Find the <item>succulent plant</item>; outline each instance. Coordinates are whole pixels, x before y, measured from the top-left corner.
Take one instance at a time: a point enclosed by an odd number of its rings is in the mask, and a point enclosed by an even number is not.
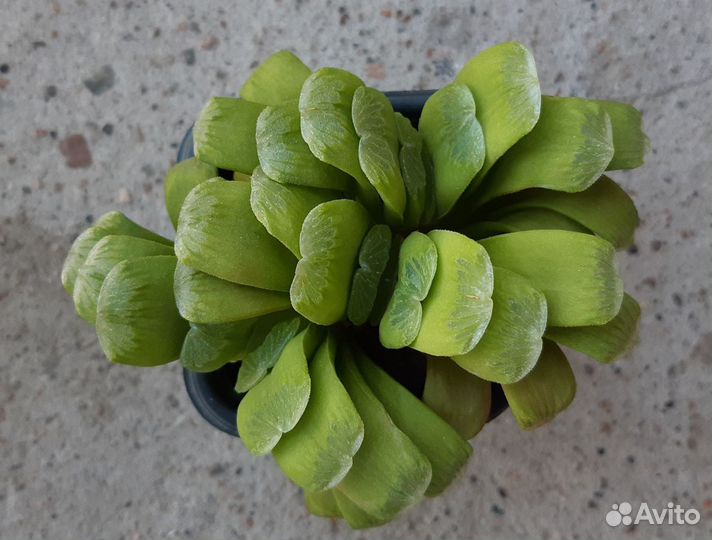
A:
[[[73,242],[61,278],[81,317],[95,325],[102,349],[110,361],[146,367],[178,360],[187,369],[208,373],[232,362],[241,362],[235,390],[244,395],[235,418],[244,445],[255,455],[271,454],[286,476],[304,490],[307,507],[314,514],[345,519],[354,528],[382,525],[424,497],[440,494],[456,478],[473,451],[469,443],[488,418],[493,384],[501,385],[515,420],[526,430],[550,421],[571,403],[577,386],[562,345],[608,364],[634,343],[641,308],[624,290],[615,263],[615,251],[631,244],[638,219],[634,203],[606,171],[640,167],[648,145],[639,111],[623,103],[541,95],[533,56],[523,45],[513,42],[492,47],[469,61],[453,81],[428,98],[417,126],[393,109],[387,97],[344,70],[326,67],[313,72],[289,51],[278,52],[255,70],[236,98],[212,97],[193,126],[195,157],[172,167],[165,180],[166,208],[176,231],[175,245],[116,212],[105,215]],[[411,392],[389,367],[395,353],[409,365],[427,363],[422,396]]]

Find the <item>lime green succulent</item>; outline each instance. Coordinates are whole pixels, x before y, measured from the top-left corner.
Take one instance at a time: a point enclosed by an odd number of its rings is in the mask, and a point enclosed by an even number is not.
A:
[[[608,364],[634,343],[641,308],[623,289],[614,254],[631,244],[639,218],[631,198],[606,173],[641,166],[648,145],[639,111],[623,103],[541,95],[534,59],[525,47],[513,41],[490,48],[468,62],[454,80],[427,99],[418,127],[394,110],[386,96],[343,69],[323,68],[313,72],[289,51],[278,52],[255,70],[236,98],[211,98],[193,126],[195,157],[173,166],[165,180],[166,208],[176,231],[175,243],[150,232],[116,211],[105,215],[73,242],[61,278],[81,317],[95,325],[101,347],[110,361],[147,367],[177,360],[187,369],[206,373],[240,361],[235,390],[244,395],[235,420],[244,445],[255,455],[271,454],[286,476],[304,490],[307,508],[314,514],[344,519],[353,528],[381,526],[423,498],[440,494],[457,477],[473,451],[468,441],[482,429],[490,412],[493,383],[501,385],[514,418],[524,430],[543,425],[565,409],[574,398],[577,383],[561,345]],[[396,349],[427,365],[422,395],[416,396],[387,372]],[[365,334],[380,347],[364,347]]]

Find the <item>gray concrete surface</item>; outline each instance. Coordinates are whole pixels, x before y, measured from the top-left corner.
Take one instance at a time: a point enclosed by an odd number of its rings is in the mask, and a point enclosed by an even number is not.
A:
[[[1,539],[38,538],[415,538],[709,538],[712,532],[712,327],[710,315],[712,196],[711,176],[712,8],[709,1],[521,1],[449,2],[437,8],[424,1],[382,4],[302,1],[208,2],[128,0],[0,0],[0,527]],[[100,214],[116,207],[142,223],[169,235],[170,225],[162,205],[162,177],[174,159],[178,140],[209,95],[235,93],[251,66],[279,48],[291,48],[312,66],[346,66],[380,89],[435,88],[447,82],[469,57],[491,44],[518,38],[533,49],[545,93],[628,100],[643,110],[653,149],[643,170],[613,175],[633,194],[643,218],[634,249],[619,256],[627,286],[643,306],[640,345],[617,366],[602,366],[572,354],[580,391],[572,407],[552,424],[533,433],[521,432],[507,413],[486,428],[474,442],[475,454],[463,476],[443,497],[425,502],[382,530],[359,532],[306,514],[299,490],[284,479],[271,459],[253,459],[239,442],[212,430],[199,418],[186,397],[177,364],[146,371],[111,365],[103,359],[93,331],[77,317],[59,282],[59,267],[73,238]],[[603,519],[612,504],[626,501],[664,507],[669,500],[702,512],[699,525],[610,529]]]

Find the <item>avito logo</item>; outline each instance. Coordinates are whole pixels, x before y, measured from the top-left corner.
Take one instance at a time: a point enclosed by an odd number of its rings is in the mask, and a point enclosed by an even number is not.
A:
[[[699,511],[693,508],[689,509],[685,509],[678,505],[669,502],[666,507],[661,510],[655,508],[651,508],[645,501],[641,503],[635,516],[632,515],[633,511],[632,505],[628,502],[611,505],[611,510],[607,513],[605,518],[608,525],[615,527],[620,525],[627,526],[633,524],[647,523],[651,525],[696,525],[700,520],[700,515]]]

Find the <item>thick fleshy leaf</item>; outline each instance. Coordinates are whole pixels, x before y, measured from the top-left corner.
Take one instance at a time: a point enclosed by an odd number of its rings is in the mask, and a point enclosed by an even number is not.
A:
[[[423,144],[422,155],[423,162],[426,175],[426,195],[425,206],[422,218],[421,219],[421,224],[428,225],[433,223],[437,217],[437,200],[435,190],[435,173],[433,159],[428,149],[426,144]]]
[[[177,228],[179,214],[183,203],[188,194],[194,187],[203,182],[218,176],[218,170],[215,166],[201,161],[196,158],[191,158],[178,163],[169,169],[166,175],[164,186],[165,205],[170,219],[174,227]]]
[[[399,160],[401,173],[406,191],[406,208],[404,220],[406,226],[415,227],[419,224],[425,208],[427,193],[427,182],[425,166],[423,162],[423,137],[413,126],[410,121],[400,113],[396,112],[395,116],[399,145]]]
[[[419,129],[433,161],[434,171],[434,188],[437,205],[437,216],[441,217],[448,213],[473,180],[483,164],[485,153],[485,143],[481,127],[476,116],[475,101],[472,94],[464,84],[452,83],[439,90],[426,101],[420,118]]]
[[[171,241],[135,223],[120,212],[112,211],[100,217],[93,226],[81,233],[74,241],[64,262],[61,273],[61,281],[68,294],[72,295],[77,275],[87,256],[96,243],[102,238],[109,235],[127,235],[145,239],[168,245],[173,245]]]
[[[365,236],[359,249],[358,262],[359,266],[354,274],[347,309],[347,316],[354,325],[362,325],[368,320],[374,305],[382,275],[388,262],[391,250],[392,236],[389,226],[378,224],[372,227]]]
[[[274,459],[288,478],[307,491],[318,491],[332,488],[340,482],[351,468],[354,456],[362,443],[364,432],[364,425],[352,401],[338,377],[334,365],[337,352],[337,340],[330,334],[309,364],[309,372],[311,379],[311,392],[306,410],[295,427],[283,436],[272,452]]]
[[[276,105],[286,101],[298,98],[303,84],[307,77],[311,74],[311,70],[294,54],[284,49],[271,55],[253,71],[240,90],[240,97],[253,102],[268,105]]]
[[[277,362],[286,346],[298,333],[304,329],[304,320],[295,315],[278,322],[273,326],[256,346],[248,352],[243,361],[239,371],[235,389],[239,393],[244,393],[248,391],[264,378]]]
[[[288,291],[296,264],[296,258],[278,240],[274,239],[253,214],[250,204],[250,184],[245,182],[232,182],[215,179],[201,184],[191,191],[184,203],[180,216],[176,237],[175,252],[181,263],[219,278],[244,285],[279,291]]]
[[[637,339],[638,328],[640,317],[640,305],[630,296],[625,293],[623,299],[619,313],[608,323],[598,326],[585,326],[565,328],[559,327],[548,327],[545,336],[549,339],[583,353],[603,363],[610,363],[630,349]]]
[[[221,97],[213,97],[206,103],[193,127],[194,153],[199,160],[220,168],[250,174],[258,164],[255,136],[257,118],[265,106],[241,98]]]
[[[336,493],[342,494],[376,521],[388,520],[420,499],[430,484],[432,471],[429,461],[408,436],[396,426],[384,407],[371,390],[358,369],[353,353],[345,348],[337,360],[337,373],[353,402],[364,424],[364,438],[359,450],[354,457],[351,469],[335,489]],[[349,516],[340,505],[344,517],[351,523]]]
[[[322,68],[315,72],[305,81],[300,95],[299,106],[302,136],[312,152],[318,159],[343,171],[356,179],[360,197],[367,206],[374,209],[378,208],[378,196],[361,169],[358,152],[359,138],[352,123],[352,104],[354,92],[364,84],[358,77],[346,71],[336,68]]]
[[[650,146],[650,142],[643,130],[642,114],[634,107],[628,104],[618,102],[599,100],[594,101],[608,113],[611,121],[614,150],[613,158],[606,169],[610,170],[631,169],[644,165],[644,157]]]
[[[297,101],[295,100],[276,106],[265,108],[259,116],[256,127],[257,152],[261,167],[270,178],[280,183],[338,190],[347,190],[352,187],[353,181],[346,173],[316,158],[311,152],[307,144],[302,137],[300,125],[300,116]]]
[[[524,429],[533,429],[551,420],[571,404],[576,392],[576,382],[567,358],[556,344],[545,339],[541,355],[535,367],[528,375],[518,382],[502,386],[510,408],[518,424]]]
[[[95,323],[97,302],[102,285],[106,276],[114,266],[124,260],[153,255],[174,255],[172,246],[141,238],[124,235],[108,235],[99,240],[90,251],[76,278],[73,293],[73,299],[77,313],[84,319],[91,324]]]
[[[603,176],[586,190],[575,193],[569,193],[545,189],[530,189],[514,195],[497,211],[496,215],[507,214],[515,210],[535,208],[552,210],[577,222],[587,229],[613,244],[618,249],[624,248],[632,243],[635,230],[639,223],[638,213],[633,202],[628,194],[610,178]]]
[[[290,294],[292,305],[296,311],[314,323],[322,325],[332,325],[345,317],[352,279],[360,245],[369,225],[369,217],[365,208],[356,201],[341,199],[320,204],[308,214],[303,224],[300,236],[300,250],[303,257],[297,265],[290,290]]]
[[[433,230],[428,235],[437,247],[437,270],[429,293],[422,305],[423,311],[420,330],[411,347],[422,352],[436,356],[453,356],[468,353],[479,340],[487,327],[492,313],[493,272],[492,265],[485,249],[475,241],[455,232],[440,230]]]
[[[427,370],[422,400],[444,420],[450,424],[464,439],[472,439],[484,426],[489,416],[491,405],[491,383],[467,372],[448,358],[432,357],[427,358]]]
[[[238,321],[286,310],[290,308],[290,300],[288,294],[238,284],[218,278],[179,263],[175,272],[175,300],[182,317],[194,323],[209,324],[218,324]]]
[[[310,393],[311,384],[308,368],[308,362],[321,341],[322,332],[318,327],[310,326],[289,342],[271,372],[247,393],[240,403],[237,414],[238,431],[243,442],[249,451],[255,455],[264,455],[270,452],[279,441],[283,434],[293,429],[306,409]]]
[[[401,243],[396,235],[391,243],[390,254],[379,284],[375,300],[369,319],[370,325],[375,327],[379,325],[384,313],[391,298],[397,281],[399,254]]]
[[[606,241],[591,235],[559,230],[542,230],[517,232],[488,238],[481,241],[495,266],[503,267],[519,274],[527,279],[533,287],[545,294],[548,308],[548,326],[581,326],[605,324],[617,314],[621,304],[623,293],[623,285],[616,268],[614,247]]]
[[[483,379],[503,384],[516,382],[522,378],[534,367],[541,352],[543,335],[546,328],[547,318],[547,306],[545,297],[524,278],[514,272],[494,266],[494,284],[492,317],[481,339],[469,353],[451,358],[463,369]]]
[[[379,324],[379,338],[382,345],[389,349],[398,349],[408,346],[415,340],[422,321],[422,303],[412,293],[398,289],[397,284]]]
[[[235,362],[241,360],[246,352],[252,330],[259,319],[255,318],[237,322],[213,325],[192,324],[184,340],[179,359],[182,367],[195,372],[212,372],[231,362]]]
[[[456,82],[465,84],[473,94],[477,107],[477,117],[484,133],[486,156],[479,176],[482,177],[502,155],[520,139],[531,131],[539,118],[541,103],[541,93],[534,59],[530,51],[519,42],[508,42],[487,49],[469,61],[456,77]]]
[[[409,235],[400,247],[398,259],[398,279],[392,295],[380,322],[379,335],[381,343],[384,347],[392,349],[402,348],[411,344],[417,336],[420,329],[422,318],[422,307],[421,303],[427,296],[433,281],[436,271],[438,262],[438,253],[434,242],[425,234],[415,231]]]
[[[565,230],[590,234],[592,232],[579,223],[557,212],[543,208],[527,208],[502,215],[491,221],[481,221],[458,230],[473,239],[478,240],[492,236],[513,232],[533,230],[546,230],[550,229]]]
[[[302,225],[308,213],[319,204],[338,198],[338,194],[332,191],[279,183],[269,178],[258,166],[253,173],[252,177],[250,201],[253,214],[262,225],[297,257],[301,256],[299,248],[299,239]]]
[[[333,490],[333,496],[336,503],[339,514],[345,519],[350,528],[358,530],[361,529],[376,527],[386,524],[391,518],[376,517],[364,510],[362,506],[357,504],[341,491],[337,490]]]
[[[383,405],[396,426],[410,438],[430,462],[432,470],[431,482],[425,493],[429,496],[438,495],[451,484],[467,461],[472,452],[470,445],[443,419],[363,354],[358,354],[358,365],[361,373],[375,396]]]
[[[352,117],[354,128],[359,138],[358,154],[360,167],[383,201],[386,217],[391,223],[398,224],[402,223],[406,205],[406,194],[404,182],[400,169],[398,134],[392,105],[384,94],[370,87],[360,86],[355,90],[352,105]]]
[[[304,491],[306,507],[311,514],[322,517],[331,518],[340,518],[342,517],[335,499],[333,490],[323,490],[325,491],[313,492]]]
[[[254,351],[264,343],[267,337],[274,329],[277,325],[296,316],[295,312],[292,309],[273,313],[259,317],[258,321],[255,325],[248,341],[247,350],[250,352]],[[281,348],[276,357],[272,360],[268,361],[268,369],[271,369],[278,359],[281,354]],[[303,330],[307,326],[304,320],[297,333]]]
[[[109,360],[116,363],[140,366],[153,366],[167,363],[179,358],[182,342],[189,328],[188,323],[179,315],[173,294],[173,276],[177,260],[172,254],[131,259],[115,265],[104,280],[97,304],[96,329],[102,349]]]
[[[507,224],[496,221],[480,221],[464,227],[458,228],[458,232],[478,241],[485,238],[519,230],[519,229]]]
[[[591,231],[576,221],[566,216],[555,211],[544,208],[528,208],[497,218],[497,223],[501,223],[511,229],[503,232],[513,232],[531,230],[549,230],[547,229],[562,230],[591,234]]]
[[[487,176],[475,195],[476,204],[482,204],[496,197],[535,187],[571,192],[583,191],[592,185],[605,171],[613,156],[613,144],[610,118],[601,106],[591,101],[575,98],[563,98],[544,96],[542,100],[541,115],[535,127],[503,156]]]

